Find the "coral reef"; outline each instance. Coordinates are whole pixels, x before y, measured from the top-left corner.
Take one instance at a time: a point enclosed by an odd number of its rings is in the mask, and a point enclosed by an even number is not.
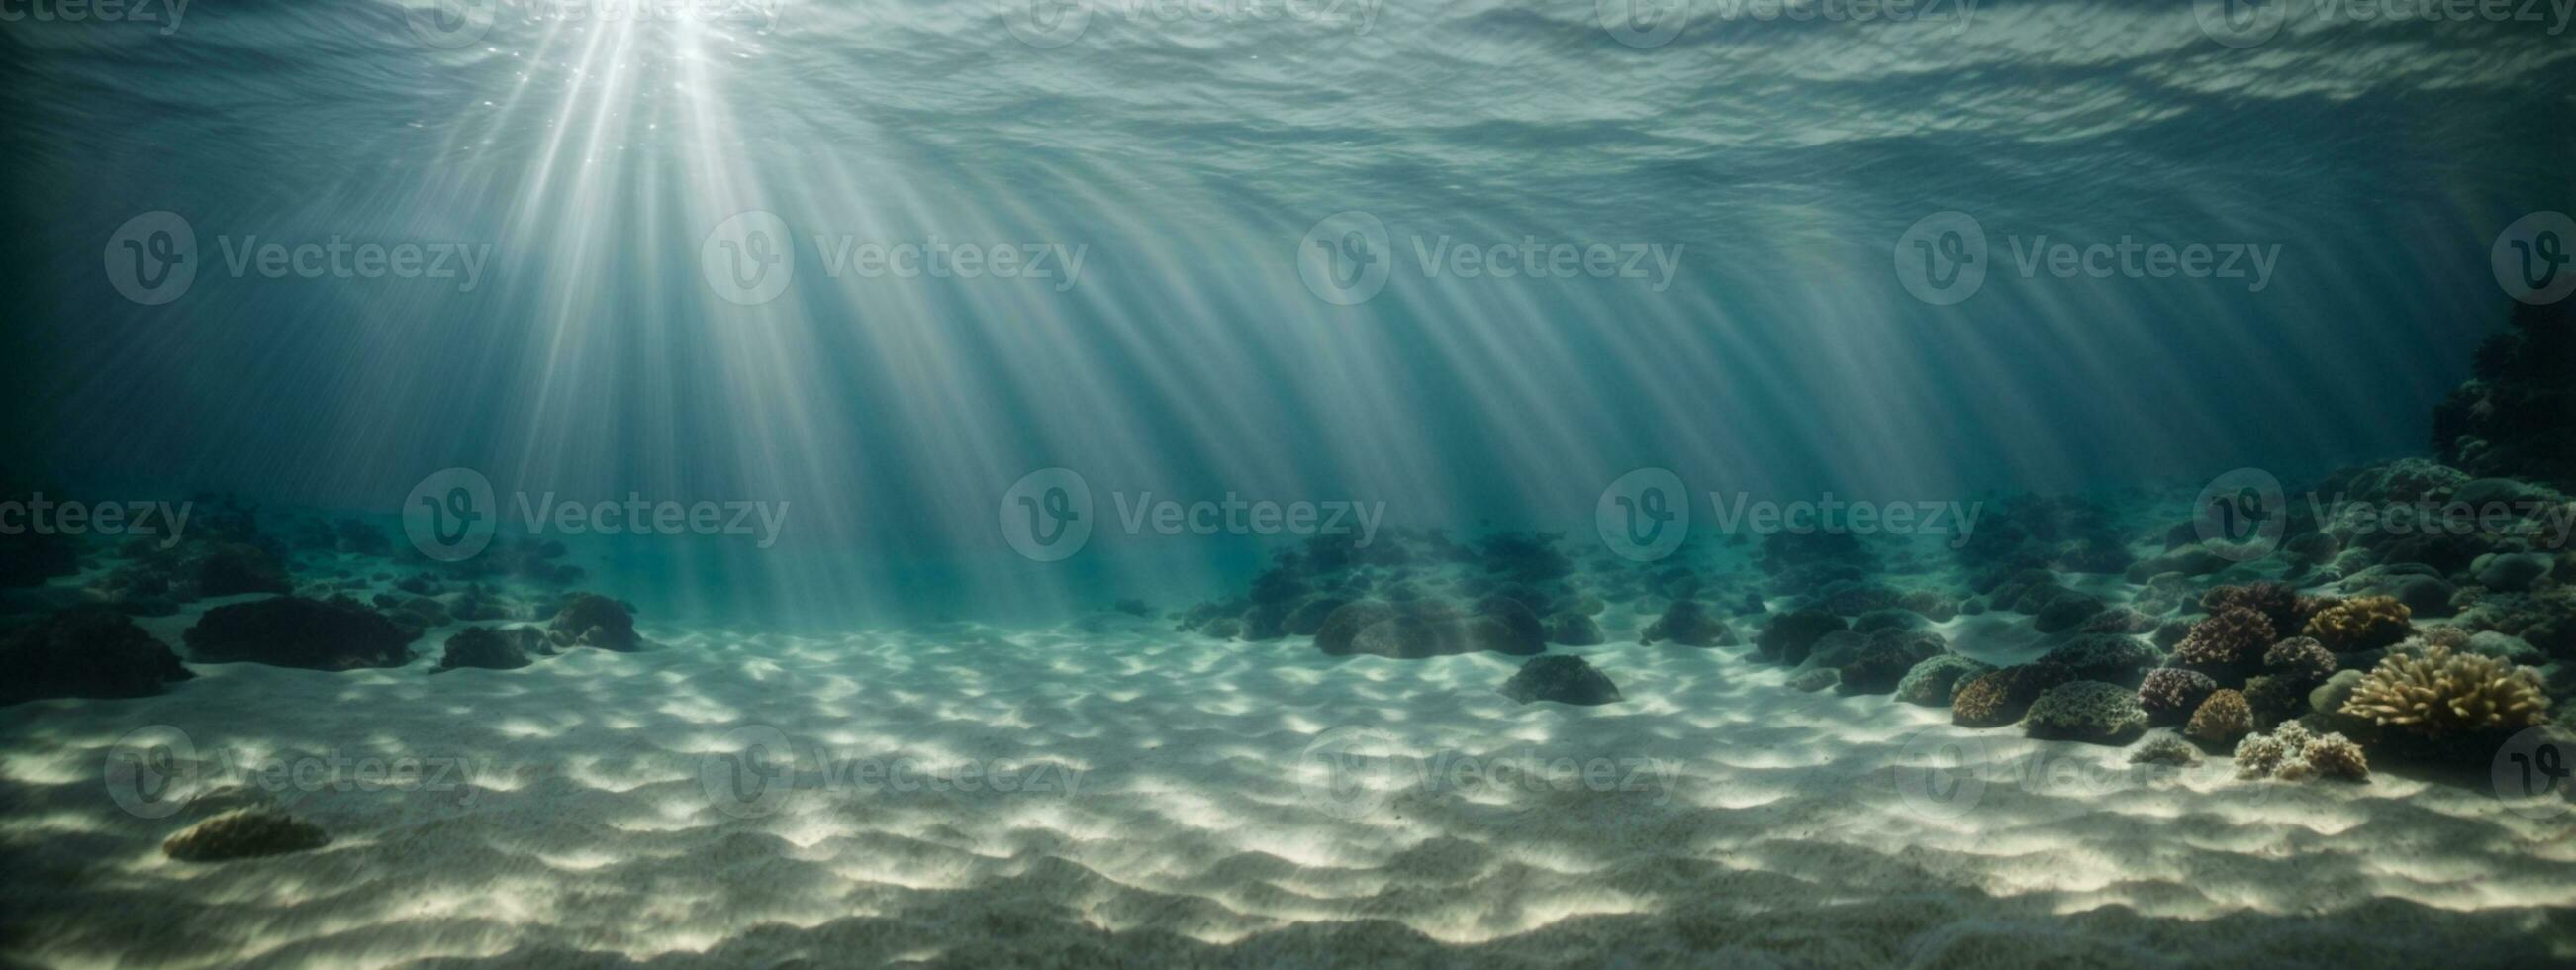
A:
[[[2403,651],[2390,654],[2362,678],[2340,710],[2344,713],[2369,718],[2378,725],[2397,725],[2421,735],[2444,735],[2516,729],[2545,722],[2550,702],[2536,673],[2490,657],[2454,651],[2446,646],[2430,645],[2419,652]]]
[[[1582,658],[1570,655],[1549,655],[1532,658],[1498,689],[1501,694],[1521,704],[1544,701],[1586,706],[1612,703],[1623,699],[1616,685]]]
[[[2266,650],[2263,659],[2264,667],[2276,675],[2304,684],[2312,684],[2323,681],[2338,670],[2339,660],[2316,639],[2302,636],[2283,640]]]
[[[2346,600],[2326,607],[2316,613],[2305,626],[2303,633],[2337,654],[2379,649],[2394,645],[2406,638],[2412,629],[2409,609],[2393,597],[2373,596]]]
[[[2480,476],[2517,475],[2576,489],[2576,383],[2567,376],[2576,373],[2576,308],[2576,303],[2562,302],[2550,305],[2516,304],[2509,330],[2490,336],[2476,351],[2474,377],[2457,388],[2434,411],[2432,442],[2442,460]]]
[[[2249,733],[2254,729],[2253,712],[2245,697],[2236,690],[2220,689],[2212,693],[2193,713],[2184,732],[2192,738],[2213,744],[2226,744]]]
[[[2041,661],[2066,665],[2081,679],[2113,683],[2126,687],[2136,687],[2147,672],[2165,661],[2163,652],[2128,635],[2101,633],[2079,635],[2041,656]]]
[[[172,859],[188,862],[216,862],[305,851],[327,845],[330,836],[317,826],[272,810],[251,807],[218,815],[174,834],[163,843],[163,852]]]

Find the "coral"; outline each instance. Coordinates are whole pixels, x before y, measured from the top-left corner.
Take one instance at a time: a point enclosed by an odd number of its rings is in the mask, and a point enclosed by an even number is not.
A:
[[[2229,585],[2214,587],[2203,594],[2201,601],[2204,608],[2214,616],[2234,608],[2250,609],[2263,614],[2275,630],[2291,630],[2300,628],[2307,618],[2302,612],[2302,598],[2290,587],[2279,582],[2262,581],[2244,585]]]
[[[2105,611],[2107,605],[2099,598],[2085,594],[2069,592],[2051,599],[2037,611],[2034,626],[2042,634],[2053,634],[2076,628]]]
[[[2035,700],[2049,688],[2075,679],[2073,672],[2058,664],[2034,663],[2008,667],[1982,675],[1957,690],[1952,697],[1953,723],[1973,727],[2003,726],[2019,720]]]
[[[2220,689],[2214,692],[2194,711],[2184,732],[2192,738],[2215,744],[2224,744],[2250,733],[2254,727],[2252,709],[2243,695],[2235,690]]]
[[[2294,637],[2275,644],[2265,652],[2263,659],[2265,668],[2280,676],[2305,684],[2313,684],[2324,680],[2338,670],[2339,662],[2335,655],[2314,638]]]
[[[2136,686],[2145,672],[2160,665],[2165,659],[2162,652],[2128,635],[2098,633],[2080,635],[2049,651],[2041,657],[2042,661],[2062,664],[2074,670],[2079,678],[2130,686]]]
[[[325,601],[289,596],[219,607],[207,611],[182,636],[194,660],[209,663],[248,661],[283,666],[325,670],[400,666],[411,659],[407,644],[420,635],[418,629],[405,627],[365,606],[342,597]]]
[[[1498,690],[1503,695],[1523,704],[1544,701],[1586,706],[1606,704],[1622,700],[1622,695],[1611,681],[1581,657],[1569,655],[1549,655],[1532,658]]]
[[[2576,484],[2576,436],[2568,432],[2576,423],[2576,384],[2566,377],[2576,370],[2576,308],[2562,300],[2555,304],[2516,304],[2510,329],[2490,336],[2477,350],[2475,377],[2456,388],[2434,411],[2432,443],[2443,460],[2480,475],[2520,475],[2567,485]]]
[[[2237,671],[2255,664],[2275,639],[2274,627],[2266,614],[2247,607],[2233,606],[2216,613],[2198,623],[2176,648],[2174,659],[2176,664],[2219,674]]]
[[[2361,747],[2341,734],[2329,732],[2307,742],[2302,752],[2305,762],[2323,776],[2366,782],[2369,777],[2369,768]]]
[[[164,685],[193,677],[170,649],[121,614],[104,607],[88,606],[59,611],[43,621],[0,632],[0,706],[45,698],[131,698],[163,693]]]
[[[2385,648],[2401,641],[2411,632],[2410,610],[2392,596],[2373,596],[2346,600],[2324,608],[2308,621],[2303,632],[2337,654]]]
[[[2249,679],[2241,692],[2261,722],[2270,723],[2297,717],[2307,712],[2310,683],[2274,675],[2259,675]]]
[[[1941,654],[1918,663],[1899,681],[1894,694],[1896,700],[1926,706],[1946,706],[1954,689],[1962,680],[1971,680],[1994,670],[1990,665],[1956,654]]]
[[[2116,684],[2079,679],[2047,689],[2031,705],[2023,721],[2026,734],[2032,738],[2121,744],[2147,729],[2148,716],[2133,692]]]
[[[2545,722],[2550,701],[2536,672],[2493,658],[2432,644],[2419,652],[2394,652],[2366,674],[2342,709],[2343,713],[2367,717],[2379,725],[2398,725],[2417,733],[2430,736],[2520,728]]]
[[[2161,668],[2147,672],[2139,690],[2141,704],[2155,723],[2178,723],[2189,717],[2219,687],[2214,679],[2200,672],[2181,668]]]
[[[2201,759],[2197,750],[2190,744],[2172,733],[2159,731],[2134,750],[2129,759],[2132,764],[2154,764],[2180,767],[2198,764]]]
[[[502,629],[476,626],[463,629],[450,636],[438,665],[441,670],[469,667],[493,669],[513,669],[530,665],[532,653],[550,653],[545,634],[533,627],[517,627]]]
[[[172,859],[190,862],[214,862],[281,854],[318,848],[328,843],[330,837],[317,826],[272,810],[252,808],[217,815],[171,836],[163,844],[163,851]]]
[[[1939,635],[1930,631],[1898,630],[1883,630],[1871,638],[1852,660],[1839,668],[1839,690],[1846,694],[1883,694],[1893,692],[1901,681],[1920,663],[1944,653],[1946,648]]]
[[[2275,738],[2255,734],[2241,738],[2234,751],[2236,776],[2242,780],[2270,776],[2289,759],[2290,753],[2285,745]]]

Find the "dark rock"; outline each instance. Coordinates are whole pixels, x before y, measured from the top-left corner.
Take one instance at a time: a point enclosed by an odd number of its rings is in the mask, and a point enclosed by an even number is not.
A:
[[[218,546],[197,562],[197,589],[202,596],[214,597],[259,593],[289,593],[293,587],[285,572],[267,552],[254,545],[235,543]]]
[[[1894,692],[1895,700],[1919,705],[1938,707],[1947,706],[1955,689],[1962,680],[1971,680],[1992,671],[1993,666],[1956,654],[1943,654],[1921,661],[1900,680]]]
[[[254,808],[230,812],[210,818],[175,834],[163,843],[163,850],[171,859],[189,862],[215,862],[284,854],[320,848],[329,842],[329,836],[319,827],[273,810]]]
[[[1815,643],[1826,634],[1847,628],[1842,618],[1820,610],[1799,610],[1774,616],[1754,641],[1757,650],[1765,659],[1792,664],[1804,662]]]
[[[465,628],[450,636],[438,666],[441,670],[468,667],[492,669],[515,669],[533,663],[531,653],[548,654],[546,634],[532,627],[516,627],[504,629],[477,626]]]
[[[1597,622],[1591,616],[1580,613],[1559,613],[1553,619],[1548,639],[1552,643],[1573,646],[1589,646],[1603,644],[1607,638]]]
[[[204,663],[249,662],[322,670],[400,666],[412,658],[406,645],[419,635],[365,606],[341,597],[325,601],[288,596],[209,609],[183,636],[192,659]]]
[[[2081,741],[2100,744],[2124,744],[2145,732],[2149,717],[2132,691],[2114,684],[2088,680],[2077,680],[2048,688],[2031,704],[2022,722],[2027,736],[2040,739]]]
[[[1282,622],[1286,633],[1293,636],[1314,636],[1320,634],[1326,622],[1333,613],[1352,601],[1344,597],[1329,595],[1318,595],[1307,599],[1291,610]]]
[[[635,631],[630,609],[620,602],[595,593],[575,593],[570,596],[553,618],[548,631],[549,638],[559,647],[589,647],[621,652],[638,650],[642,641]]]
[[[1623,700],[1622,696],[1613,683],[1581,657],[1570,655],[1551,655],[1532,658],[1499,689],[1503,695],[1523,704],[1545,701],[1588,706],[1605,704]]]
[[[2083,634],[2048,651],[2040,660],[2065,665],[2083,680],[2105,682],[2134,689],[2148,671],[2161,665],[2165,659],[2163,652],[2130,636],[2111,634]]]
[[[1646,628],[1641,642],[1648,644],[1665,641],[1696,647],[1710,647],[1735,643],[1734,633],[1707,605],[1695,600],[1678,600],[1671,604],[1660,617]]]
[[[165,685],[193,677],[173,652],[117,611],[95,606],[61,611],[43,621],[0,631],[0,706],[47,698],[128,698],[162,694]]]
[[[1900,683],[1918,664],[1944,653],[1946,649],[1938,636],[1926,631],[1886,630],[1873,637],[1854,659],[1839,668],[1839,690],[1846,694],[1882,694],[1894,692]]]

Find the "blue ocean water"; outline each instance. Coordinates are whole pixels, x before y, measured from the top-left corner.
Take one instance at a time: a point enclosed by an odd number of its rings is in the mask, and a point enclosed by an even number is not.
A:
[[[2404,18],[2303,3],[2258,43],[2234,47],[2187,4],[2090,1],[1933,4],[1908,17],[1725,3],[1633,11],[1585,2],[994,5],[929,2],[440,6],[369,2],[175,4],[152,21],[23,17],[7,24],[10,466],[85,495],[169,496],[205,489],[385,521],[439,469],[474,468],[508,497],[746,503],[789,509],[775,538],[575,539],[632,596],[670,614],[755,623],[893,615],[1006,616],[1240,586],[1279,538],[1119,526],[1119,500],[1381,502],[1388,527],[1588,529],[1603,486],[1635,468],[1669,468],[1696,490],[1911,501],[2199,480],[2237,466],[2304,470],[2423,451],[2429,412],[2515,305],[2491,269],[2491,243],[2522,214],[2567,208],[2576,48],[2551,20]],[[1042,468],[1072,469],[1091,489],[1103,535],[1066,563],[1013,554],[1007,492]],[[1909,234],[1938,213],[1966,213],[1988,241],[1988,276],[1970,299],[1942,306],[1908,292]],[[147,304],[120,292],[117,243],[148,212],[184,219],[199,262],[182,296]],[[1356,211],[1384,229],[1385,282],[1346,306],[1300,276],[1327,222]],[[712,267],[725,221],[747,211],[777,220],[793,279],[753,304],[729,298]],[[941,245],[1054,256],[1052,274],[865,273],[834,262],[849,251]],[[2052,272],[2047,246],[2206,246],[2237,273]],[[334,243],[415,249],[420,273],[367,276],[323,248]],[[1553,262],[1604,246],[1619,270]]]

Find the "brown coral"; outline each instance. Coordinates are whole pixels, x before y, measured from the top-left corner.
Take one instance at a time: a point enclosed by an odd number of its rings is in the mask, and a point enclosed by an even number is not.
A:
[[[2254,726],[2251,707],[2239,691],[2222,689],[2214,692],[2200,706],[2191,717],[2185,732],[2188,736],[2208,742],[2221,744],[2233,741],[2251,732]]]
[[[2308,621],[2303,632],[2337,654],[2385,648],[2404,640],[2412,630],[2410,609],[2391,596],[2372,596],[2345,600],[2323,609]]]
[[[2314,638],[2302,636],[2279,641],[2266,651],[2263,658],[2264,666],[2278,675],[2305,684],[2312,685],[2329,677],[2338,669],[2339,663],[2334,654]]]
[[[1974,727],[1990,727],[2006,725],[2020,720],[2034,701],[2047,689],[2076,679],[2074,671],[2060,664],[2042,662],[2006,667],[1978,677],[1957,691],[1952,698],[1953,724]]]
[[[2265,614],[2249,607],[2230,606],[2197,623],[2175,650],[2176,665],[2210,669],[2222,669],[2249,666],[2257,662],[2275,639],[2275,629]]]
[[[2320,775],[2358,781],[2367,781],[2369,776],[2368,764],[2361,748],[2340,733],[2326,733],[2307,742],[2303,750],[2304,761]]]
[[[2148,672],[2139,690],[2141,703],[2155,723],[2172,723],[2184,720],[2203,703],[2218,686],[2212,678],[2200,672],[2179,668],[2160,668]]]
[[[2370,718],[2377,724],[2402,726],[2420,734],[2435,735],[2519,728],[2544,722],[2550,702],[2536,673],[2499,659],[2432,644],[2419,653],[2393,652],[2368,673],[2342,708],[2342,713]]]
[[[2249,609],[2264,615],[2276,630],[2297,629],[2304,621],[2300,608],[2301,598],[2293,588],[2279,582],[2261,581],[2244,585],[2225,585],[2214,587],[2203,594],[2201,604],[2213,617],[2230,609]]]

